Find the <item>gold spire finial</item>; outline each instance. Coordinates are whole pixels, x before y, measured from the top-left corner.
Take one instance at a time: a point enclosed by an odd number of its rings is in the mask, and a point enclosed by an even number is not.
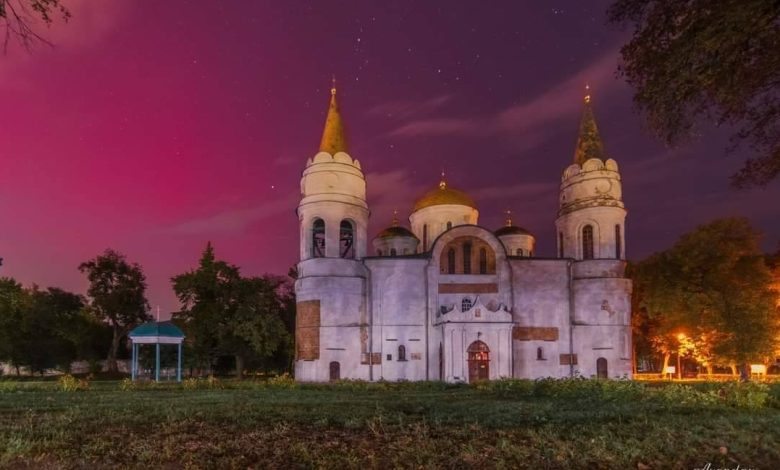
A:
[[[334,95],[336,94],[336,78],[334,73],[332,76],[332,81],[331,94]]]
[[[442,190],[446,189],[446,182],[445,177],[445,173],[442,169],[441,173],[441,177],[439,185],[439,188]]]
[[[344,127],[336,98],[336,86],[335,75],[332,79],[331,98],[327,116],[319,150],[333,155],[338,152],[347,152],[347,142]]]
[[[399,222],[397,216],[398,212],[397,209],[394,209],[393,212],[392,226],[395,227],[399,225]]]
[[[507,209],[505,212],[506,215],[505,224],[508,227],[512,226],[511,211],[512,210]]]
[[[581,166],[588,160],[594,158],[606,160],[603,144],[599,134],[594,115],[591,100],[590,87],[586,83],[583,110],[575,152],[574,159],[574,163],[578,164]]]

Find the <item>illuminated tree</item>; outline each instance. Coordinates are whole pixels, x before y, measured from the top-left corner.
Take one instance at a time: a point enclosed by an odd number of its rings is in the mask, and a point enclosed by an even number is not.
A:
[[[774,351],[780,328],[775,302],[777,294],[771,289],[772,277],[758,246],[758,235],[745,219],[723,219],[699,227],[684,236],[670,249],[652,256],[637,265],[631,274],[637,286],[638,303],[646,312],[654,347],[659,353],[667,355],[681,347],[677,334],[684,332],[693,343],[686,349],[710,367],[716,362],[722,364],[740,364],[744,376],[751,361],[763,362]]]
[[[731,150],[743,142],[754,155],[731,180],[736,186],[765,185],[780,174],[780,96],[777,91],[780,83],[780,3],[770,0],[690,0],[676,1],[654,0],[616,0],[607,13],[613,23],[634,25],[633,37],[621,50],[623,62],[619,71],[635,89],[634,102],[646,117],[649,128],[669,144],[677,144],[697,134],[696,123],[705,119],[734,131]]]

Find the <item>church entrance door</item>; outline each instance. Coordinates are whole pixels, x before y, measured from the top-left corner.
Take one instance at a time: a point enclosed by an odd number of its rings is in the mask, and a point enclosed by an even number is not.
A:
[[[340,380],[340,363],[336,361],[332,362],[330,362],[329,367],[329,377],[330,381],[336,381]]]
[[[472,343],[467,350],[468,356],[469,378],[470,383],[480,380],[489,380],[489,356],[490,352],[488,346],[483,342],[478,340]]]

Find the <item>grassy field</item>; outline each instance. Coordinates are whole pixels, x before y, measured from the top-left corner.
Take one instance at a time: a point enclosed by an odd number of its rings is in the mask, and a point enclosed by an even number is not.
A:
[[[276,467],[407,468],[699,468],[710,462],[712,468],[777,468],[780,461],[780,385],[701,384],[654,387],[629,381],[499,381],[475,387],[438,384],[379,384],[345,383],[328,386],[295,386],[283,381],[277,384],[192,381],[185,386],[169,385],[134,388],[119,382],[92,382],[87,390],[63,391],[58,383],[0,382],[0,465],[4,468],[272,468]]]

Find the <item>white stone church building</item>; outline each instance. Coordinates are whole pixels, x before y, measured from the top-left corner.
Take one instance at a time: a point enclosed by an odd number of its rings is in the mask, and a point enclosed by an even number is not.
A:
[[[295,378],[300,381],[326,381],[339,379],[476,381],[509,378],[571,377],[576,375],[616,378],[631,375],[630,280],[625,277],[625,209],[622,201],[621,178],[616,161],[606,157],[591,108],[590,96],[586,96],[573,162],[563,169],[556,225],[557,252],[552,258],[537,255],[533,234],[508,220],[498,229],[479,226],[479,210],[471,197],[442,181],[417,200],[409,217],[410,229],[397,221],[369,239],[369,208],[366,201],[366,182],[360,162],[349,154],[334,86],[319,152],[307,161],[301,182],[301,199],[297,211],[300,227],[300,260],[298,264]]]

